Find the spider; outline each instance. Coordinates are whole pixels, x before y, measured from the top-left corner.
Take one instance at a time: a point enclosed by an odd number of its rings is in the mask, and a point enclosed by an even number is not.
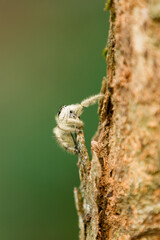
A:
[[[103,98],[104,94],[100,93],[100,94],[95,95],[88,98],[84,100],[79,104],[74,104],[66,106],[67,105],[62,106],[59,110],[56,116],[57,127],[54,128],[53,131],[60,145],[69,152],[73,153],[74,154],[78,154],[79,152],[78,143],[77,145],[76,137],[79,132],[82,131],[84,125],[82,119],[81,121],[80,117],[83,112],[84,107],[87,107],[94,104],[99,100]]]

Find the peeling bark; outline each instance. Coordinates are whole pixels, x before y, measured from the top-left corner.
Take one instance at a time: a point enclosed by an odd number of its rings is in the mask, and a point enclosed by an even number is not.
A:
[[[148,239],[156,240],[160,239],[160,2],[157,0],[143,0],[139,1],[133,0],[115,0],[108,2],[107,6],[111,11],[109,37],[107,45],[108,52],[107,59],[107,80],[104,78],[101,91],[105,93],[105,98],[100,104],[99,108],[100,120],[98,131],[91,144],[92,148],[92,159],[90,162],[85,147],[83,132],[80,135],[78,140],[81,145],[82,150],[79,157],[79,167],[81,183],[79,189],[75,189],[75,199],[79,218],[80,240],[108,239],[111,240],[133,240],[137,239],[150,240]]]

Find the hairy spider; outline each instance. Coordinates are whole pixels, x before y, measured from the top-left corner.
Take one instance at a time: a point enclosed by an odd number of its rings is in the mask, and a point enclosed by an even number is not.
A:
[[[65,105],[60,108],[56,116],[57,127],[54,128],[53,131],[57,139],[57,140],[62,147],[68,151],[74,154],[78,154],[79,152],[78,145],[76,139],[76,135],[83,129],[83,125],[84,125],[82,120],[80,120],[80,116],[83,112],[84,107],[87,107],[94,104],[104,96],[105,95],[101,93],[96,95],[95,95],[88,98],[84,100],[79,104],[74,104],[66,106]]]

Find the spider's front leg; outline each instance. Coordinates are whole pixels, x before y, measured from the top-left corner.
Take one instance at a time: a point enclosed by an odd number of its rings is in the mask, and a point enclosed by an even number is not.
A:
[[[66,125],[71,127],[75,128],[80,131],[81,129],[82,131],[84,124],[82,123],[84,122],[79,119],[80,118],[73,119],[75,118],[68,118],[66,121]]]
[[[77,133],[77,134],[82,130],[76,127],[71,125],[71,126],[66,125],[68,124],[63,125],[65,124],[59,124],[58,126],[59,128],[67,133]]]

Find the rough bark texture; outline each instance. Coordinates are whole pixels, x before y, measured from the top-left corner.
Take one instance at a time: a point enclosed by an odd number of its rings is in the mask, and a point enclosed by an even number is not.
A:
[[[104,78],[101,91],[105,93],[105,98],[99,107],[100,121],[98,131],[92,142],[92,159],[90,162],[86,151],[82,132],[78,140],[81,144],[81,153],[79,157],[79,164],[81,185],[75,192],[76,205],[79,218],[80,240],[108,239],[133,240],[137,239],[150,240],[148,239],[156,240],[160,239],[160,1],[156,0],[118,0],[107,2],[106,8],[110,7],[111,12],[109,37],[107,46],[108,50],[107,61],[107,78],[108,84]]]

